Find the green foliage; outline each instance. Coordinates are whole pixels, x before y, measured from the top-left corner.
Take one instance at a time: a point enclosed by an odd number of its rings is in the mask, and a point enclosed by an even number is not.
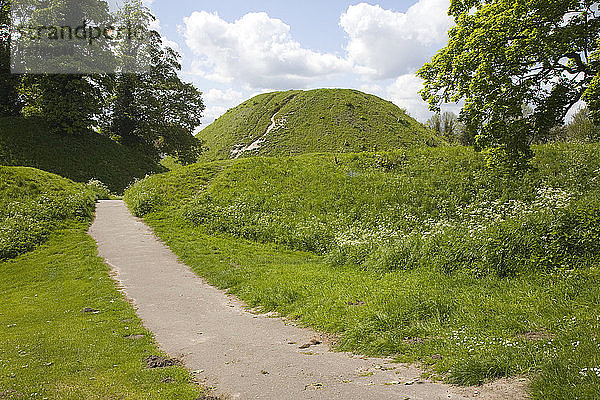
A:
[[[426,126],[436,132],[443,137],[449,142],[464,145],[473,145],[474,139],[468,136],[468,132],[464,128],[463,124],[459,122],[458,117],[452,112],[446,112],[442,113],[438,112],[427,121]]]
[[[590,110],[586,107],[584,107],[575,114],[572,121],[566,126],[566,135],[569,140],[580,142],[600,142],[600,124],[595,124],[591,118]]]
[[[104,55],[112,53],[106,41],[98,41],[92,46],[85,41],[59,40],[44,43],[48,48],[44,50],[40,43],[26,34],[22,34],[19,40],[13,39],[14,55],[13,65],[24,71],[45,72],[34,74],[24,73],[20,93],[24,100],[25,106],[23,112],[25,116],[41,116],[46,122],[47,128],[51,133],[75,135],[83,134],[92,127],[103,111],[103,80],[101,76],[91,74],[98,71],[98,64],[112,61]],[[11,11],[18,16],[20,25],[33,27],[46,26],[68,26],[74,28],[91,20],[100,26],[111,24],[111,16],[106,2],[95,0],[66,0],[55,2],[41,2],[22,0],[14,3]],[[35,64],[43,64],[43,70],[35,69]]]
[[[12,167],[0,167],[0,260],[13,258],[32,249],[45,241],[53,230],[66,220],[88,221],[92,218],[97,197],[93,189],[81,184],[77,184],[52,174],[30,168]]]
[[[104,130],[123,144],[149,155],[157,161],[164,155],[175,156],[182,164],[188,164],[196,161],[202,152],[202,142],[191,134],[201,123],[201,114],[205,107],[202,101],[201,94],[192,84],[182,82],[176,74],[182,69],[178,61],[180,57],[173,49],[165,46],[159,33],[150,29],[150,24],[155,18],[140,0],[129,0],[119,14],[124,24],[135,21],[138,31],[146,37],[147,70],[137,74],[127,73],[117,74],[113,79],[112,86],[114,90],[109,99],[108,111],[102,123]]]
[[[0,6],[0,36],[2,39],[0,42],[0,117],[19,115],[21,110],[21,103],[18,94],[18,88],[20,84],[21,76],[11,74],[10,62],[11,58],[10,40],[8,28],[10,24],[10,11],[11,1],[4,1]]]
[[[137,182],[127,189],[125,193],[124,198],[132,214],[138,217],[142,217],[164,206],[173,200],[172,195],[176,193],[182,201],[200,193],[204,190],[210,179],[216,175],[221,169],[222,163],[211,163],[207,164],[195,164],[190,166],[177,168],[166,174],[156,174]]]
[[[146,175],[155,172],[162,172],[167,170],[144,155],[119,144],[103,136],[90,132],[85,132],[78,136],[56,135],[48,133],[43,120],[33,118],[27,119],[16,117],[0,118],[0,165],[19,166],[25,166],[37,168],[60,175],[79,182],[87,182],[91,179],[97,179],[106,184],[111,192],[120,193],[136,178],[142,178]]]
[[[592,120],[596,125],[600,126],[600,74],[596,74],[591,81],[588,88],[582,97],[586,101],[590,111],[590,115]],[[600,70],[600,37],[597,39],[595,47],[596,51],[589,56],[590,62],[597,71]]]
[[[26,105],[23,110],[24,116],[34,116],[43,118],[47,126],[48,132],[54,134],[83,135],[89,131],[101,111],[102,97],[101,91],[95,82],[89,77],[81,75],[24,75],[22,82],[22,93],[25,99]]]
[[[452,0],[449,13],[455,18],[456,26],[450,32],[448,45],[437,54],[430,63],[425,64],[418,73],[426,81],[422,96],[436,110],[442,102],[466,100],[460,116],[469,134],[475,137],[477,149],[486,149],[492,165],[507,162],[511,170],[524,167],[532,154],[529,148],[530,140],[562,123],[568,110],[583,97],[587,99],[590,108],[595,114],[599,68],[598,59],[600,28],[599,12],[591,0],[516,1],[508,0],[472,1]],[[531,106],[534,112],[527,116],[523,111],[524,106]]]
[[[331,89],[318,89],[320,90],[276,92],[259,95],[232,109],[200,132],[197,136],[206,142],[208,149],[201,159],[207,160],[226,159],[231,157],[251,155],[267,155],[272,156],[322,152],[332,152],[345,153],[363,151],[382,151],[411,146],[438,146],[446,144],[444,140],[410,117],[395,105],[380,98],[353,90]],[[238,152],[264,136],[264,140],[258,150]],[[270,126],[269,134],[265,135]]]
[[[94,0],[70,0],[55,2],[39,2],[22,0],[13,9],[26,26],[60,26],[75,27],[90,21],[99,27],[118,26],[135,26],[136,36],[145,38],[137,41],[120,40],[116,46],[103,39],[90,44],[85,41],[57,40],[40,46],[23,35],[12,43],[17,45],[13,62],[29,71],[34,63],[41,63],[40,56],[44,61],[43,73],[24,74],[22,78],[1,72],[9,67],[8,52],[5,41],[1,56],[0,73],[4,74],[0,89],[6,96],[6,104],[0,102],[0,115],[18,115],[20,108],[15,112],[7,109],[13,102],[11,90],[19,84],[18,100],[23,100],[22,114],[26,117],[40,117],[45,121],[46,129],[53,134],[86,136],[93,128],[158,162],[164,155],[173,155],[183,164],[196,161],[202,150],[202,143],[191,134],[199,124],[204,107],[200,92],[191,84],[182,82],[177,74],[181,69],[176,52],[164,44],[159,33],[149,27],[155,18],[140,0],[128,0],[118,13],[110,14],[106,1]],[[41,50],[50,52],[51,56],[36,54]],[[0,27],[8,15],[3,12]],[[119,71],[115,75],[108,72]],[[128,71],[141,71],[134,74]]]
[[[107,200],[111,199],[112,194],[111,194],[110,190],[104,183],[97,179],[93,178],[89,180],[87,184],[90,189],[93,190],[99,200]]]

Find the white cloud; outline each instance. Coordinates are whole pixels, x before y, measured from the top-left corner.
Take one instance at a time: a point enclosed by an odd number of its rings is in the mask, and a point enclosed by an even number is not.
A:
[[[244,93],[229,88],[225,90],[217,89],[213,88],[203,93],[202,97],[206,108],[203,113],[202,123],[204,128],[222,115],[229,109],[239,105],[244,99]]]
[[[384,96],[398,106],[406,110],[409,115],[421,122],[427,121],[434,113],[430,111],[428,103],[423,100],[418,92],[423,88],[423,80],[413,74],[407,74],[399,77],[387,88]],[[445,103],[441,105],[441,112],[454,112],[457,116],[464,105],[462,101],[458,103]]]
[[[448,30],[454,22],[447,14],[450,0],[419,0],[404,13],[384,9],[378,5],[363,3],[349,6],[341,16],[339,24],[347,34],[346,55],[338,56],[305,48],[292,37],[289,25],[264,13],[250,13],[233,22],[224,21],[217,13],[198,11],[185,18],[180,30],[194,56],[187,65],[187,73],[215,82],[226,84],[243,92],[231,89],[210,89],[203,95],[206,106],[204,122],[209,123],[228,109],[257,94],[273,90],[327,86],[330,78],[343,79],[351,86],[354,81],[360,89],[390,100],[421,121],[427,120],[432,114],[418,93],[423,83],[414,73],[438,50],[446,44]]]
[[[426,102],[424,102],[418,93],[423,87],[423,80],[412,74],[408,74],[398,77],[392,85],[387,88],[387,97],[396,105],[404,109],[414,118],[420,121],[425,121],[433,114],[428,110],[428,106]]]
[[[193,72],[197,73],[207,79],[223,82],[238,80],[253,88],[274,87],[272,88],[303,87],[310,84],[311,79],[349,71],[351,67],[349,62],[334,55],[319,53],[302,47],[290,34],[290,26],[278,19],[271,18],[264,12],[247,14],[237,21],[230,23],[220,18],[218,14],[202,11],[193,13],[183,20],[185,24],[184,33],[187,45],[199,59],[195,63]]]
[[[349,36],[349,41],[346,47],[349,59],[355,64],[357,72],[373,79],[384,79],[395,78],[401,75],[414,72],[446,42],[448,29],[452,26],[452,19],[446,14],[449,7],[449,0],[420,0],[403,13],[386,10],[377,5],[362,3],[350,6],[340,19],[340,24]]]
[[[200,130],[209,125],[226,112],[230,107],[222,106],[207,106],[203,113],[202,124]]]
[[[211,89],[207,92],[203,94],[204,101],[207,105],[218,104],[235,104],[240,103],[243,98],[243,94],[240,92],[229,88],[225,90],[215,89]]]
[[[363,92],[368,93],[376,94],[381,93],[382,89],[383,88],[379,85],[371,83],[363,83],[365,84],[360,85],[359,90]]]

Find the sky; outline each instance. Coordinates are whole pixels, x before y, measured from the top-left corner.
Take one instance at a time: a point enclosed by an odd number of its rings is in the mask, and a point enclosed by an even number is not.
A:
[[[155,26],[168,44],[175,48],[182,56],[182,79],[192,83],[202,91],[205,105],[203,128],[229,109],[258,94],[276,90],[327,88],[353,88],[390,100],[417,119],[424,122],[432,115],[418,94],[423,82],[415,75],[416,71],[447,43],[447,33],[454,23],[447,13],[450,0],[379,0],[371,2],[331,0],[245,0],[145,0],[157,18]]]

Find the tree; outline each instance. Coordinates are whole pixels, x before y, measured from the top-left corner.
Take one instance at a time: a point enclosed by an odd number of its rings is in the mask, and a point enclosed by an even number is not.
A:
[[[59,134],[79,134],[93,127],[102,111],[102,105],[105,77],[100,73],[110,66],[114,59],[109,44],[98,40],[92,44],[86,40],[49,40],[50,29],[46,29],[40,35],[44,40],[34,40],[26,33],[16,42],[18,59],[13,61],[15,67],[24,70],[20,90],[25,103],[23,110],[25,116],[38,116],[44,119],[49,132]],[[39,27],[69,27],[73,31],[80,26],[86,28],[88,22],[93,21],[95,25],[110,24],[111,18],[107,3],[100,0],[69,0],[53,1],[13,0],[13,12],[24,26]]]
[[[9,116],[15,116],[20,114],[21,108],[20,100],[18,94],[18,90],[20,83],[20,76],[11,73],[11,54],[10,27],[11,23],[10,18],[10,1],[0,0],[0,93],[0,117]]]
[[[98,84],[100,77],[69,74],[51,74],[33,75],[27,74],[23,76],[21,92],[26,103],[23,109],[24,116],[37,116],[42,118],[47,126],[48,132],[55,134],[63,134],[78,135],[92,128],[101,111],[102,89]]]
[[[565,127],[567,139],[571,141],[584,142],[596,142],[600,141],[600,125],[595,124],[592,120],[588,107],[582,107],[573,117],[572,121]]]
[[[571,107],[584,97],[594,118],[598,117],[600,84],[598,74],[600,70],[600,13],[597,2],[589,0],[451,0],[449,15],[454,17],[456,25],[449,33],[449,44],[437,53],[432,60],[421,68],[417,74],[425,80],[425,88],[420,92],[433,110],[439,110],[441,103],[465,100],[465,105],[459,116],[469,134],[474,138],[477,150],[485,150],[491,163],[501,161],[513,168],[524,167],[532,154],[529,145],[532,138],[563,123],[565,115]],[[528,105],[533,110],[528,116],[523,107]]]
[[[191,134],[199,126],[204,108],[200,92],[191,84],[182,82],[176,73],[182,69],[178,61],[179,55],[171,48],[163,44],[160,34],[150,29],[150,23],[154,18],[148,9],[138,0],[133,0],[126,3],[121,12],[120,18],[135,22],[139,29],[146,37],[144,44],[147,48],[138,51],[138,55],[147,58],[140,61],[146,70],[138,73],[118,73],[114,79],[114,95],[109,103],[108,119],[105,123],[105,130],[123,144],[138,149],[157,159],[165,155],[172,155],[184,163],[196,161],[202,149],[202,143]],[[133,54],[129,49],[121,49],[121,54]]]
[[[473,145],[473,140],[468,135],[464,128],[464,126],[459,120],[456,114],[452,112],[437,112],[426,122],[426,126],[433,130],[450,142],[466,146]]]

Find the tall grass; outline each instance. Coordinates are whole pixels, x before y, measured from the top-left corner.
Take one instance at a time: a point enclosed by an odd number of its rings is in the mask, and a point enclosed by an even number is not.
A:
[[[588,265],[596,263],[600,248],[600,189],[597,174],[583,175],[576,181],[560,178],[565,169],[573,169],[576,165],[551,165],[555,160],[543,159],[556,148],[539,148],[534,168],[521,176],[509,179],[486,170],[480,157],[467,149],[416,149],[387,153],[344,156],[322,155],[281,159],[265,158],[240,161],[231,165],[215,177],[206,189],[187,198],[180,211],[190,223],[208,227],[211,231],[228,233],[242,238],[285,245],[290,248],[326,255],[334,265],[351,264],[360,268],[383,272],[427,265],[445,272],[464,271],[478,275],[493,274],[501,276],[515,275],[527,271],[547,271]],[[584,159],[600,168],[595,146],[580,146],[570,150],[573,164]],[[161,188],[152,185],[150,180],[144,187],[145,203],[152,205],[160,199]],[[140,206],[139,215],[147,214],[153,207]]]

